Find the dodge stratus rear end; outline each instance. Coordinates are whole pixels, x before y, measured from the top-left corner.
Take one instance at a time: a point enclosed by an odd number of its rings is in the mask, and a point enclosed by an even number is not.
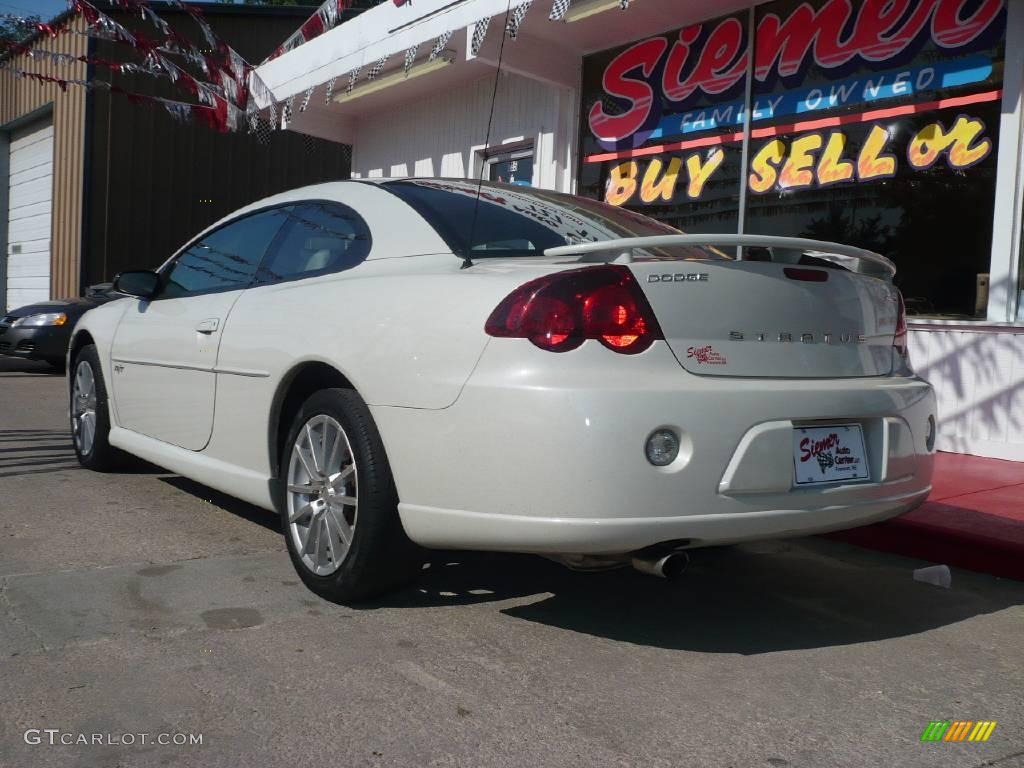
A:
[[[501,283],[508,293],[480,323],[489,341],[458,399],[447,410],[413,412],[375,411],[384,433],[399,428],[403,439],[389,447],[400,492],[402,521],[410,537],[423,545],[570,555],[615,555],[799,535],[853,527],[901,514],[920,504],[930,492],[937,411],[932,387],[911,372],[903,304],[887,260],[852,248],[792,239],[686,236],[642,218],[593,203],[572,213],[592,222],[597,217],[611,234],[582,231],[578,244],[510,255],[490,246],[462,254],[476,279]],[[715,246],[743,246],[727,256]],[[542,202],[567,204],[548,192]]]

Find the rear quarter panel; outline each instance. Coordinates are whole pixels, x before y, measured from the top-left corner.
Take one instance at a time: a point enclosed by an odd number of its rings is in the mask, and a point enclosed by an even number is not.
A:
[[[455,402],[488,343],[483,326],[489,314],[514,287],[537,275],[530,267],[493,269],[483,266],[462,270],[462,261],[446,249],[444,242],[410,209],[395,196],[368,185],[348,185],[375,197],[362,202],[338,199],[357,208],[370,224],[373,242],[369,258],[359,266],[337,274],[251,288],[243,293],[228,318],[219,352],[214,434],[206,453],[260,472],[270,472],[267,442],[274,399],[297,367],[312,360],[328,364],[344,375],[369,405],[419,409],[443,409]],[[402,436],[384,434],[385,444]]]
[[[271,414],[276,395],[288,383],[295,368],[312,361],[324,362],[342,373],[370,406],[382,405],[413,409],[443,409],[455,402],[489,341],[483,329],[485,318],[507,292],[500,280],[497,285],[458,269],[459,260],[451,254],[369,262],[341,276],[252,288],[244,293],[231,312],[219,354],[214,434],[206,453],[269,475],[270,461],[267,450]],[[384,434],[385,444],[402,436]]]

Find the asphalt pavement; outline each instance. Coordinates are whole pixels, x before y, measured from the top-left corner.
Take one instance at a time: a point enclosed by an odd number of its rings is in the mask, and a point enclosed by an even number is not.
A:
[[[380,602],[354,608],[327,603],[306,590],[291,569],[275,516],[162,470],[141,464],[130,472],[103,476],[77,468],[66,424],[65,381],[44,366],[0,359],[0,766],[416,766],[604,766],[763,768],[1024,766],[1024,584],[954,569],[950,590],[913,581],[912,571],[923,563],[816,538],[696,552],[688,574],[670,584],[626,570],[586,576],[533,556],[437,553],[417,584]],[[987,742],[921,742],[921,734],[932,720],[997,721]]]

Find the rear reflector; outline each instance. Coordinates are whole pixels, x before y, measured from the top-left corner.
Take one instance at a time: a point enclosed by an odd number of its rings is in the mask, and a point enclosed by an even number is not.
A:
[[[784,272],[785,276],[790,279],[795,280],[813,282],[826,282],[829,278],[829,274],[821,270],[790,267],[785,267]]]

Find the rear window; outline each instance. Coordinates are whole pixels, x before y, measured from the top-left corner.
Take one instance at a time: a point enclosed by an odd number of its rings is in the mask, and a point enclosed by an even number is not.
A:
[[[629,237],[681,234],[679,230],[637,213],[588,199],[548,191],[491,182],[484,183],[441,180],[404,180],[384,183],[386,188],[404,200],[429,222],[459,257],[475,259],[490,257],[540,256],[548,248]],[[646,258],[685,259],[721,259],[723,255],[702,248],[688,247],[646,249],[639,255]]]

